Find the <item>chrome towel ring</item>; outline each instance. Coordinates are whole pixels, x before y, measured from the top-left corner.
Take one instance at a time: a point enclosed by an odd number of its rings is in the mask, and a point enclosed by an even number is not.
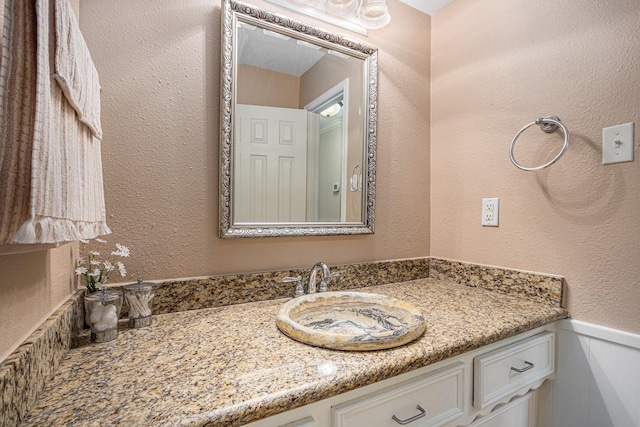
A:
[[[537,171],[547,167],[554,163],[563,155],[567,148],[569,143],[569,132],[567,128],[557,116],[552,115],[552,116],[541,117],[523,127],[514,137],[510,146],[510,159],[515,166],[522,170],[529,171]],[[562,148],[558,154],[551,160],[547,163],[536,167],[526,167],[519,164],[514,157],[514,149],[516,141],[521,134],[527,129],[534,125],[539,125],[541,130],[547,133],[551,133],[559,127],[561,128],[564,134],[564,143]]]

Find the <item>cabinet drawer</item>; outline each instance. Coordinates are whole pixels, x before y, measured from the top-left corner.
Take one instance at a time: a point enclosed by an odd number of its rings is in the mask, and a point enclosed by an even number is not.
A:
[[[532,385],[537,381],[551,375],[554,371],[554,333],[546,332],[516,343],[474,358],[474,407],[483,408],[498,401],[519,389]]]
[[[414,427],[438,426],[450,421],[464,414],[464,363],[457,363],[448,367],[405,382],[371,395],[366,396],[340,405],[332,408],[333,427],[360,427],[364,426],[389,427],[397,427],[404,424]]]

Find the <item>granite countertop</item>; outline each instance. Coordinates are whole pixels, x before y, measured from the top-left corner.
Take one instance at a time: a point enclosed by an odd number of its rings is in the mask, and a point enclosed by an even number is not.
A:
[[[369,287],[362,290],[396,297],[412,303],[423,312],[428,328],[419,340],[396,349],[367,352],[342,352],[311,347],[294,341],[281,334],[275,325],[275,316],[284,299],[234,305],[154,316],[152,327],[140,329],[121,329],[117,340],[101,344],[87,344],[71,350],[25,420],[27,426],[58,425],[76,426],[95,425],[214,425],[237,426],[314,402],[398,375],[564,318],[569,314],[565,309],[481,289],[432,279],[419,280]]]

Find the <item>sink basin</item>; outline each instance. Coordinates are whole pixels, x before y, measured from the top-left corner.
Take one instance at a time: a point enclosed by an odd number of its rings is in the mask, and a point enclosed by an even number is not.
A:
[[[413,305],[398,299],[378,294],[358,292],[326,292],[305,295],[288,301],[280,308],[276,321],[277,327],[290,338],[309,345],[339,350],[364,351],[386,349],[409,343],[422,335],[426,327],[423,316]]]

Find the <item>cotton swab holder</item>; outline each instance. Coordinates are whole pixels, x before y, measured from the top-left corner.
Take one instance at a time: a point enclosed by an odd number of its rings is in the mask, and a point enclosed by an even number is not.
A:
[[[142,278],[139,278],[136,283],[123,286],[125,299],[129,309],[129,320],[128,324],[130,328],[141,328],[151,325],[152,305],[152,300],[154,296],[154,287],[152,283],[147,282],[143,282]]]

